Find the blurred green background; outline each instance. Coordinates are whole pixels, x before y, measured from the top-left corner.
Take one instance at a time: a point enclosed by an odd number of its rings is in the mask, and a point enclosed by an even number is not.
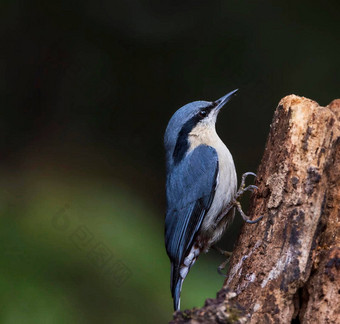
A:
[[[293,93],[311,98],[324,105],[339,97],[339,60],[340,48],[339,1],[192,1],[61,1],[8,1],[1,1],[1,99],[0,137],[1,149],[0,176],[1,181],[0,323],[164,323],[172,318],[172,304],[169,286],[170,268],[163,241],[165,200],[164,195],[164,157],[162,138],[167,122],[176,109],[189,102],[200,99],[214,100],[236,88],[241,90],[220,116],[217,125],[218,132],[233,154],[238,173],[256,170],[262,154],[274,108],[283,96]],[[224,259],[212,250],[208,255],[202,255],[183,284],[182,308],[201,306],[207,297],[214,297],[224,280],[215,270]],[[232,250],[242,222],[237,218],[219,246]]]

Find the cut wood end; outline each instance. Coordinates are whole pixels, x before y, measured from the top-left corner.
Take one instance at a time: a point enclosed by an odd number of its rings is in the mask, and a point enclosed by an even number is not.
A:
[[[284,109],[288,111],[290,107],[291,108],[296,108],[310,106],[319,106],[317,102],[312,100],[305,97],[301,97],[293,94],[291,95],[289,95],[281,99],[280,103],[279,101],[279,106],[281,105]]]
[[[293,107],[297,108],[302,106],[317,106],[322,107],[317,102],[305,97],[303,97],[293,94],[286,96],[280,100],[279,105],[283,107],[287,112],[289,108]],[[328,108],[333,109],[338,109],[340,106],[340,99],[334,99],[334,100],[330,102],[327,106]]]
[[[318,119],[320,119],[321,114],[330,113],[335,115],[336,119],[340,120],[340,99],[334,99],[327,107],[320,106],[317,102],[310,99],[292,94],[287,96],[280,100],[276,114],[280,112],[284,112],[289,114],[289,121],[290,127],[294,127],[297,131],[298,137],[303,135],[304,130],[306,129],[309,123],[313,122],[314,118],[313,116],[319,116]],[[312,120],[309,119],[312,118]]]

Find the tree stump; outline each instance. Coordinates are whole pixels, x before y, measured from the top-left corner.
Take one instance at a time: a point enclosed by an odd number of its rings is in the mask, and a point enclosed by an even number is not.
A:
[[[256,184],[260,188],[252,195],[250,211],[251,220],[263,215],[263,219],[255,225],[244,224],[230,262],[230,266],[224,285],[217,298],[208,300],[203,308],[175,313],[173,323],[330,323],[340,323],[340,99],[334,101],[326,107],[321,107],[315,102],[306,98],[290,95],[281,100],[275,112],[264,154],[258,170]]]

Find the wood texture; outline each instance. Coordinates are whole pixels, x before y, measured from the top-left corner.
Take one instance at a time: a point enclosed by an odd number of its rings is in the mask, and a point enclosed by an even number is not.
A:
[[[187,312],[184,318],[182,313],[177,313],[172,323],[226,323],[230,322],[257,323],[303,323],[340,323],[340,100],[335,100],[326,107],[321,107],[315,102],[306,98],[290,95],[281,100],[275,112],[264,154],[258,170],[257,184],[259,189],[252,197],[250,214],[252,219],[265,215],[257,225],[244,224],[231,260],[228,275],[223,287],[216,300],[209,300],[205,307]],[[226,315],[223,321],[216,320],[216,313]],[[228,312],[233,313],[233,317],[227,316]],[[228,297],[221,299],[221,294]]]

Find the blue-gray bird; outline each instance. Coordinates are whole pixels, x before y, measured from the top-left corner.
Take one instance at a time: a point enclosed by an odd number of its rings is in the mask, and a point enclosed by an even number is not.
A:
[[[188,104],[177,110],[170,120],[165,133],[164,142],[166,153],[166,191],[167,207],[165,223],[165,242],[167,253],[171,262],[171,289],[175,310],[180,309],[180,295],[183,281],[201,252],[207,252],[212,245],[219,241],[227,226],[233,219],[235,212],[235,207],[239,206],[235,199],[237,195],[237,179],[235,167],[231,153],[216,133],[215,125],[217,116],[220,110],[238,90],[234,90],[221,98],[213,102],[203,101],[196,101]],[[247,216],[241,211],[241,216],[251,224],[256,221],[248,221]],[[243,185],[243,191],[257,188],[254,186],[250,186],[244,189]],[[244,186],[244,177],[242,181]]]

